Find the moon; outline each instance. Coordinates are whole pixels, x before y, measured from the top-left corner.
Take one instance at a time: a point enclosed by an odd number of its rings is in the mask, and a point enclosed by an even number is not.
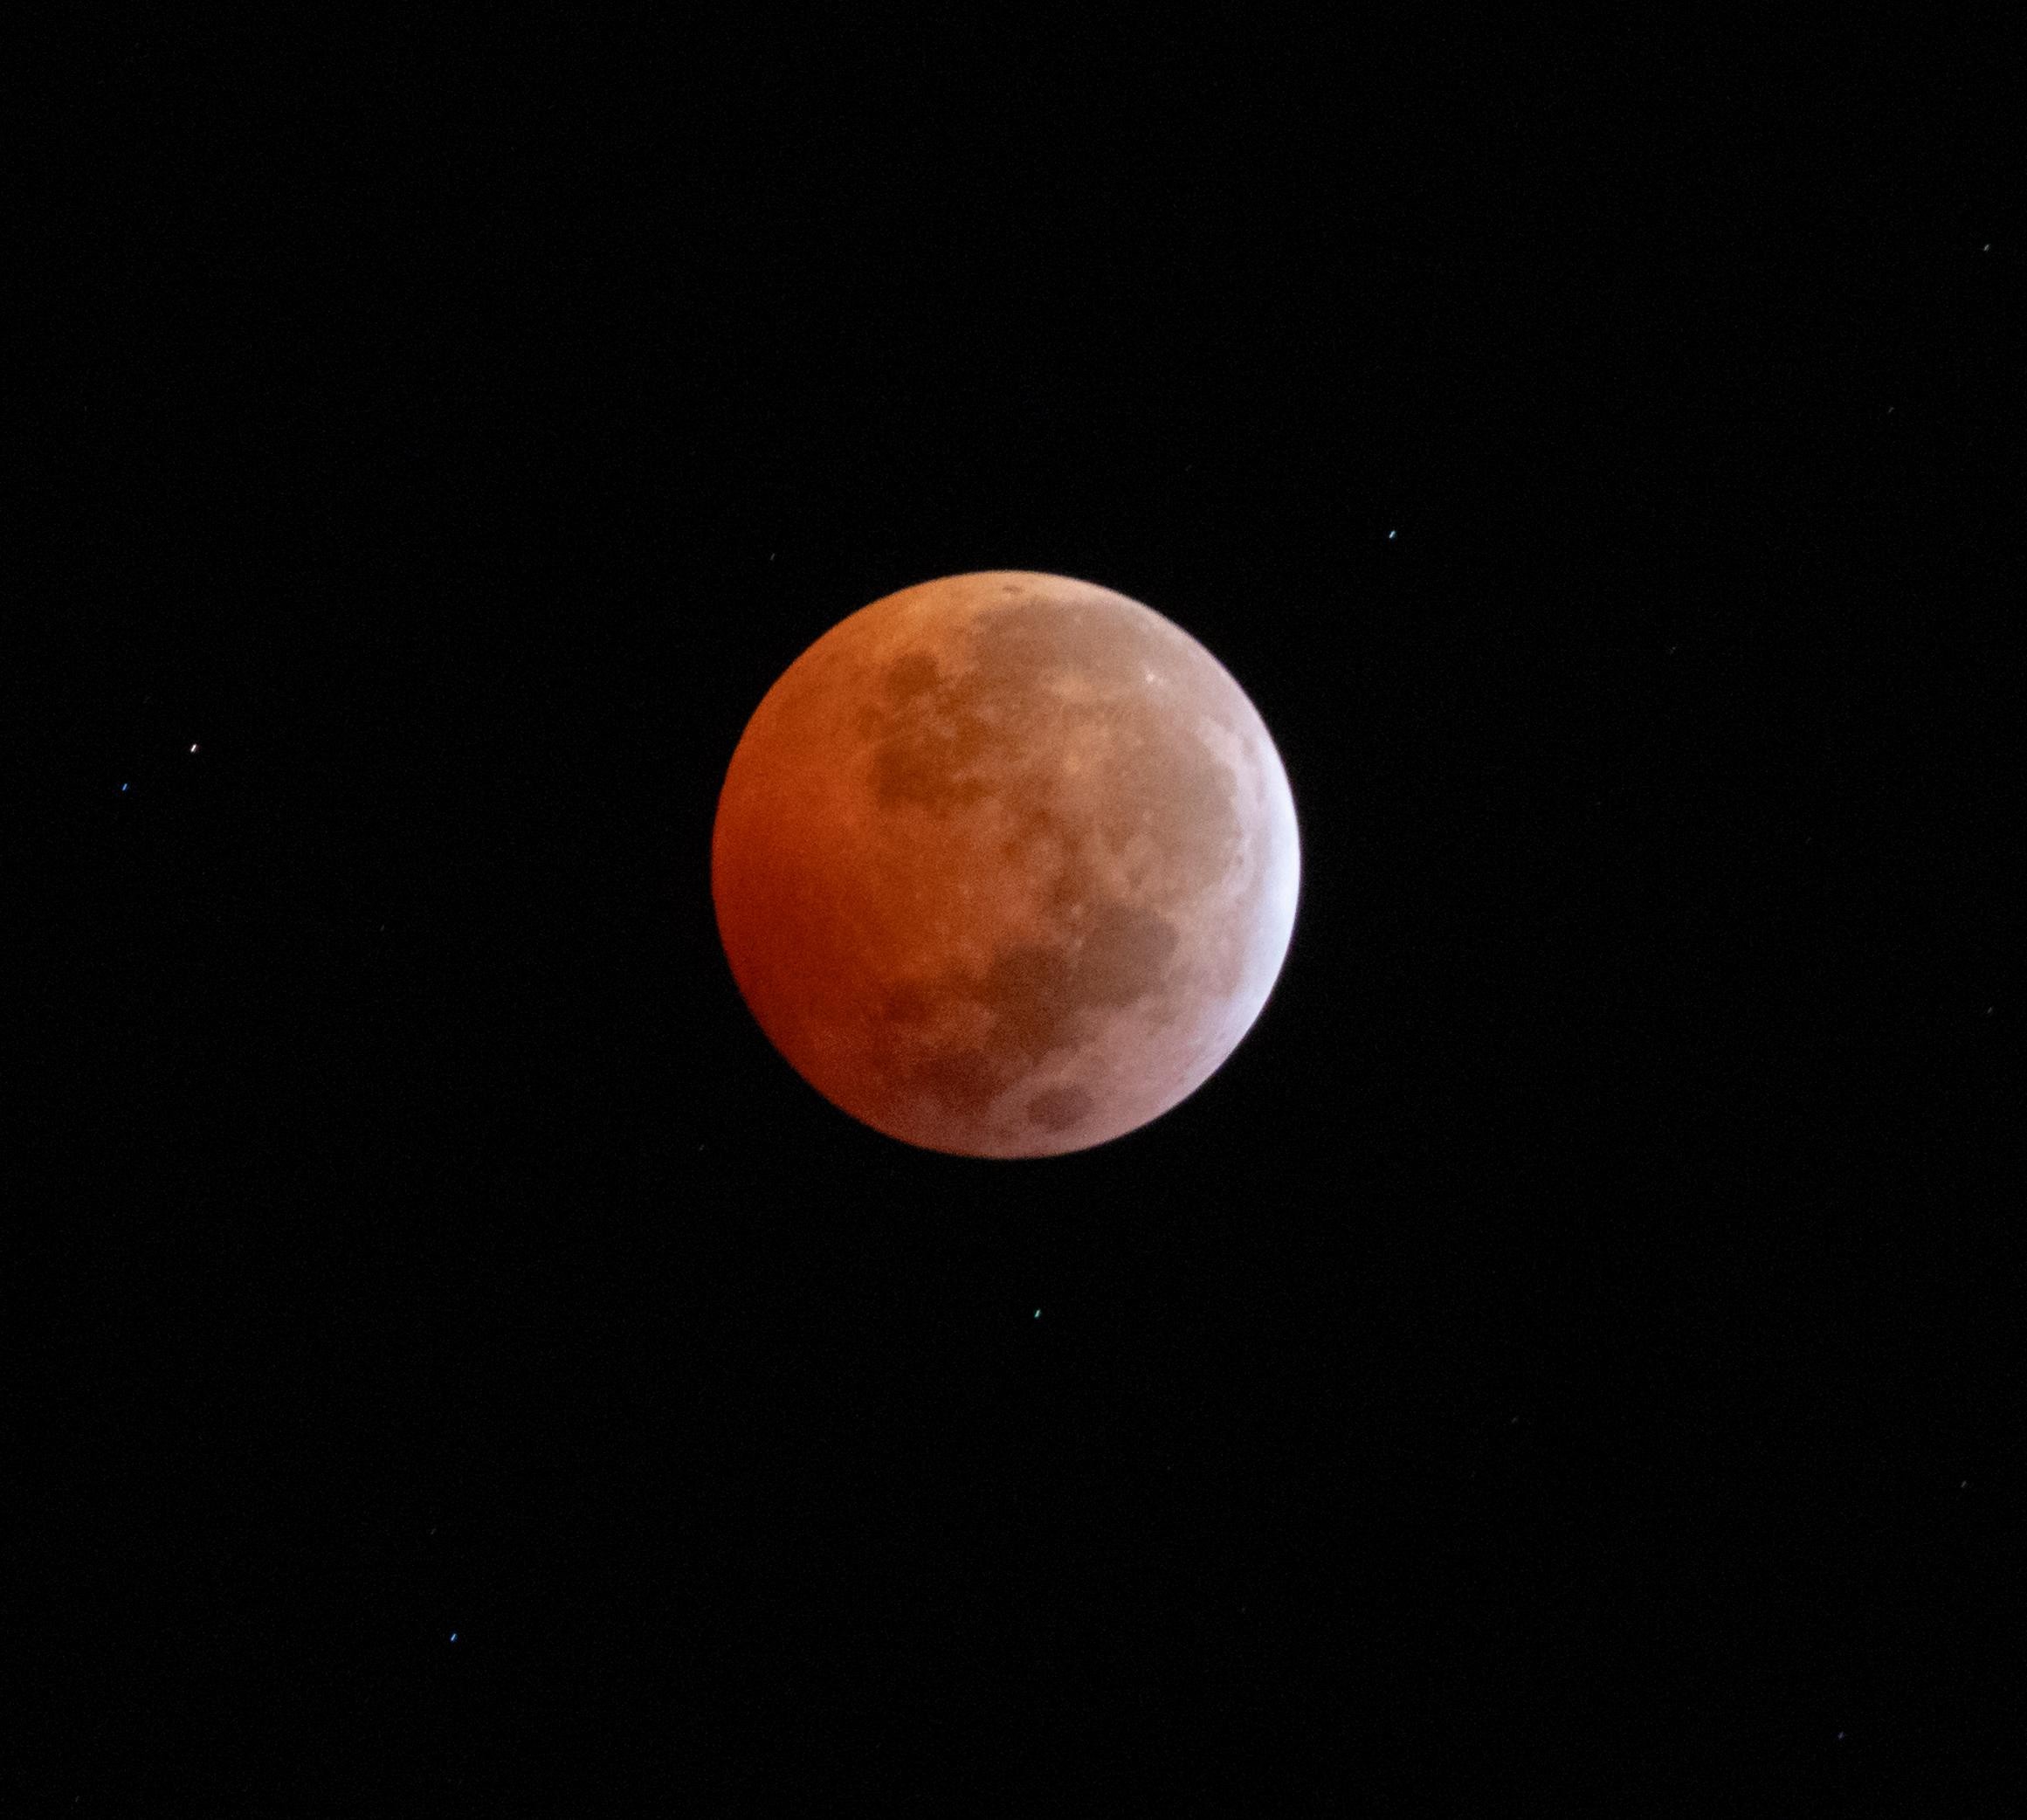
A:
[[[878,599],[819,637],[766,693],[737,743],[721,789],[712,838],[712,891],[720,934],[736,986],[767,1038],[810,1086],[856,1120],[914,1147],[979,1158],[1038,1157],[1081,1151],[1139,1128],[1184,1100],[1223,1064],[1257,1019],[1279,973],[1293,927],[1300,871],[1297,819],[1286,770],[1261,717],[1231,675],[1186,631],[1139,602],[1089,582],[1027,571],[983,571],[930,581]]]

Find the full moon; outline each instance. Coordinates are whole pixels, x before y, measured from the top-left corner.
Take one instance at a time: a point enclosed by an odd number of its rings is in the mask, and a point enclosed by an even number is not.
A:
[[[765,694],[733,753],[713,829],[712,886],[719,930],[737,988],[766,1036],[810,1086],[858,1120],[913,1146],[972,1157],[1013,1158],[1073,1153],[1131,1132],[1178,1105],[1223,1065],[1259,1015],[1279,971],[1293,927],[1300,876],[1299,831],[1287,777],[1266,727],[1235,679],[1191,637],[1154,610],[1107,588],[1050,574],[993,570],[934,580],[876,600],[817,639]]]

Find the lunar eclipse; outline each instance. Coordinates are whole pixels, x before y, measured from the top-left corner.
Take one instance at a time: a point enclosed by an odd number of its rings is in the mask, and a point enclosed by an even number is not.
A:
[[[712,888],[720,938],[739,990],[767,1038],[811,1086],[856,1120],[912,1146],[963,1155],[1008,1159],[1073,1153],[1132,1132],[1183,1101],[1224,1063],[1256,1020],[1275,982],[1292,934],[1300,874],[1297,822],[1287,777],[1265,723],[1235,679],[1191,636],[1148,607],[1101,586],[1045,573],[994,570],[933,580],[876,600],[817,639],[767,693],[737,743],[720,797],[712,844]]]

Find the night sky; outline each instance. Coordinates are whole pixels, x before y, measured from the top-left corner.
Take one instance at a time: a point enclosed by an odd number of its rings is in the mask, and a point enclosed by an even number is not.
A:
[[[1403,26],[1152,38],[1097,14],[1066,38],[957,16],[931,35],[662,24],[232,38],[180,26],[44,45],[19,291],[37,307],[4,690],[18,1072],[7,1167],[15,1389],[35,1442],[17,1481],[36,1696],[19,1720],[51,1811],[134,1813],[194,1789],[262,1812],[717,1812],[1441,1811],[1582,1774],[1640,1812],[1690,1775],[1798,1776],[1839,1799],[1905,1767],[1981,1774],[2021,1745],[2021,965],[2024,406],[2022,65],[1977,32],[1790,45],[1624,24],[1579,40]],[[1153,605],[1233,672],[1277,738],[1303,825],[1303,897],[1278,989],[1228,1065],[1164,1119],[1081,1155],[1008,1165],[916,1152],[851,1122],[780,1061],[738,999],[712,920],[708,833],[725,764],[761,694],[831,624],[901,586],[997,567],[1079,576]]]

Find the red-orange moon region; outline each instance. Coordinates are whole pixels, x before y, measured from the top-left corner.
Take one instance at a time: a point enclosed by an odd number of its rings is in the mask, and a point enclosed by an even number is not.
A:
[[[819,638],[768,691],[733,753],[712,838],[712,886],[720,933],[737,986],[762,1030],[795,1070],[836,1106],[879,1132],[931,1150],[995,1159],[1072,1153],[1132,1132],[1184,1100],[1224,1062],[1263,1009],[1293,933],[1300,878],[1298,826],[1287,778],[1266,727],[1233,678],[1190,636],[1149,608],[1100,586],[1050,574],[993,570],[934,580],[876,600]]]

